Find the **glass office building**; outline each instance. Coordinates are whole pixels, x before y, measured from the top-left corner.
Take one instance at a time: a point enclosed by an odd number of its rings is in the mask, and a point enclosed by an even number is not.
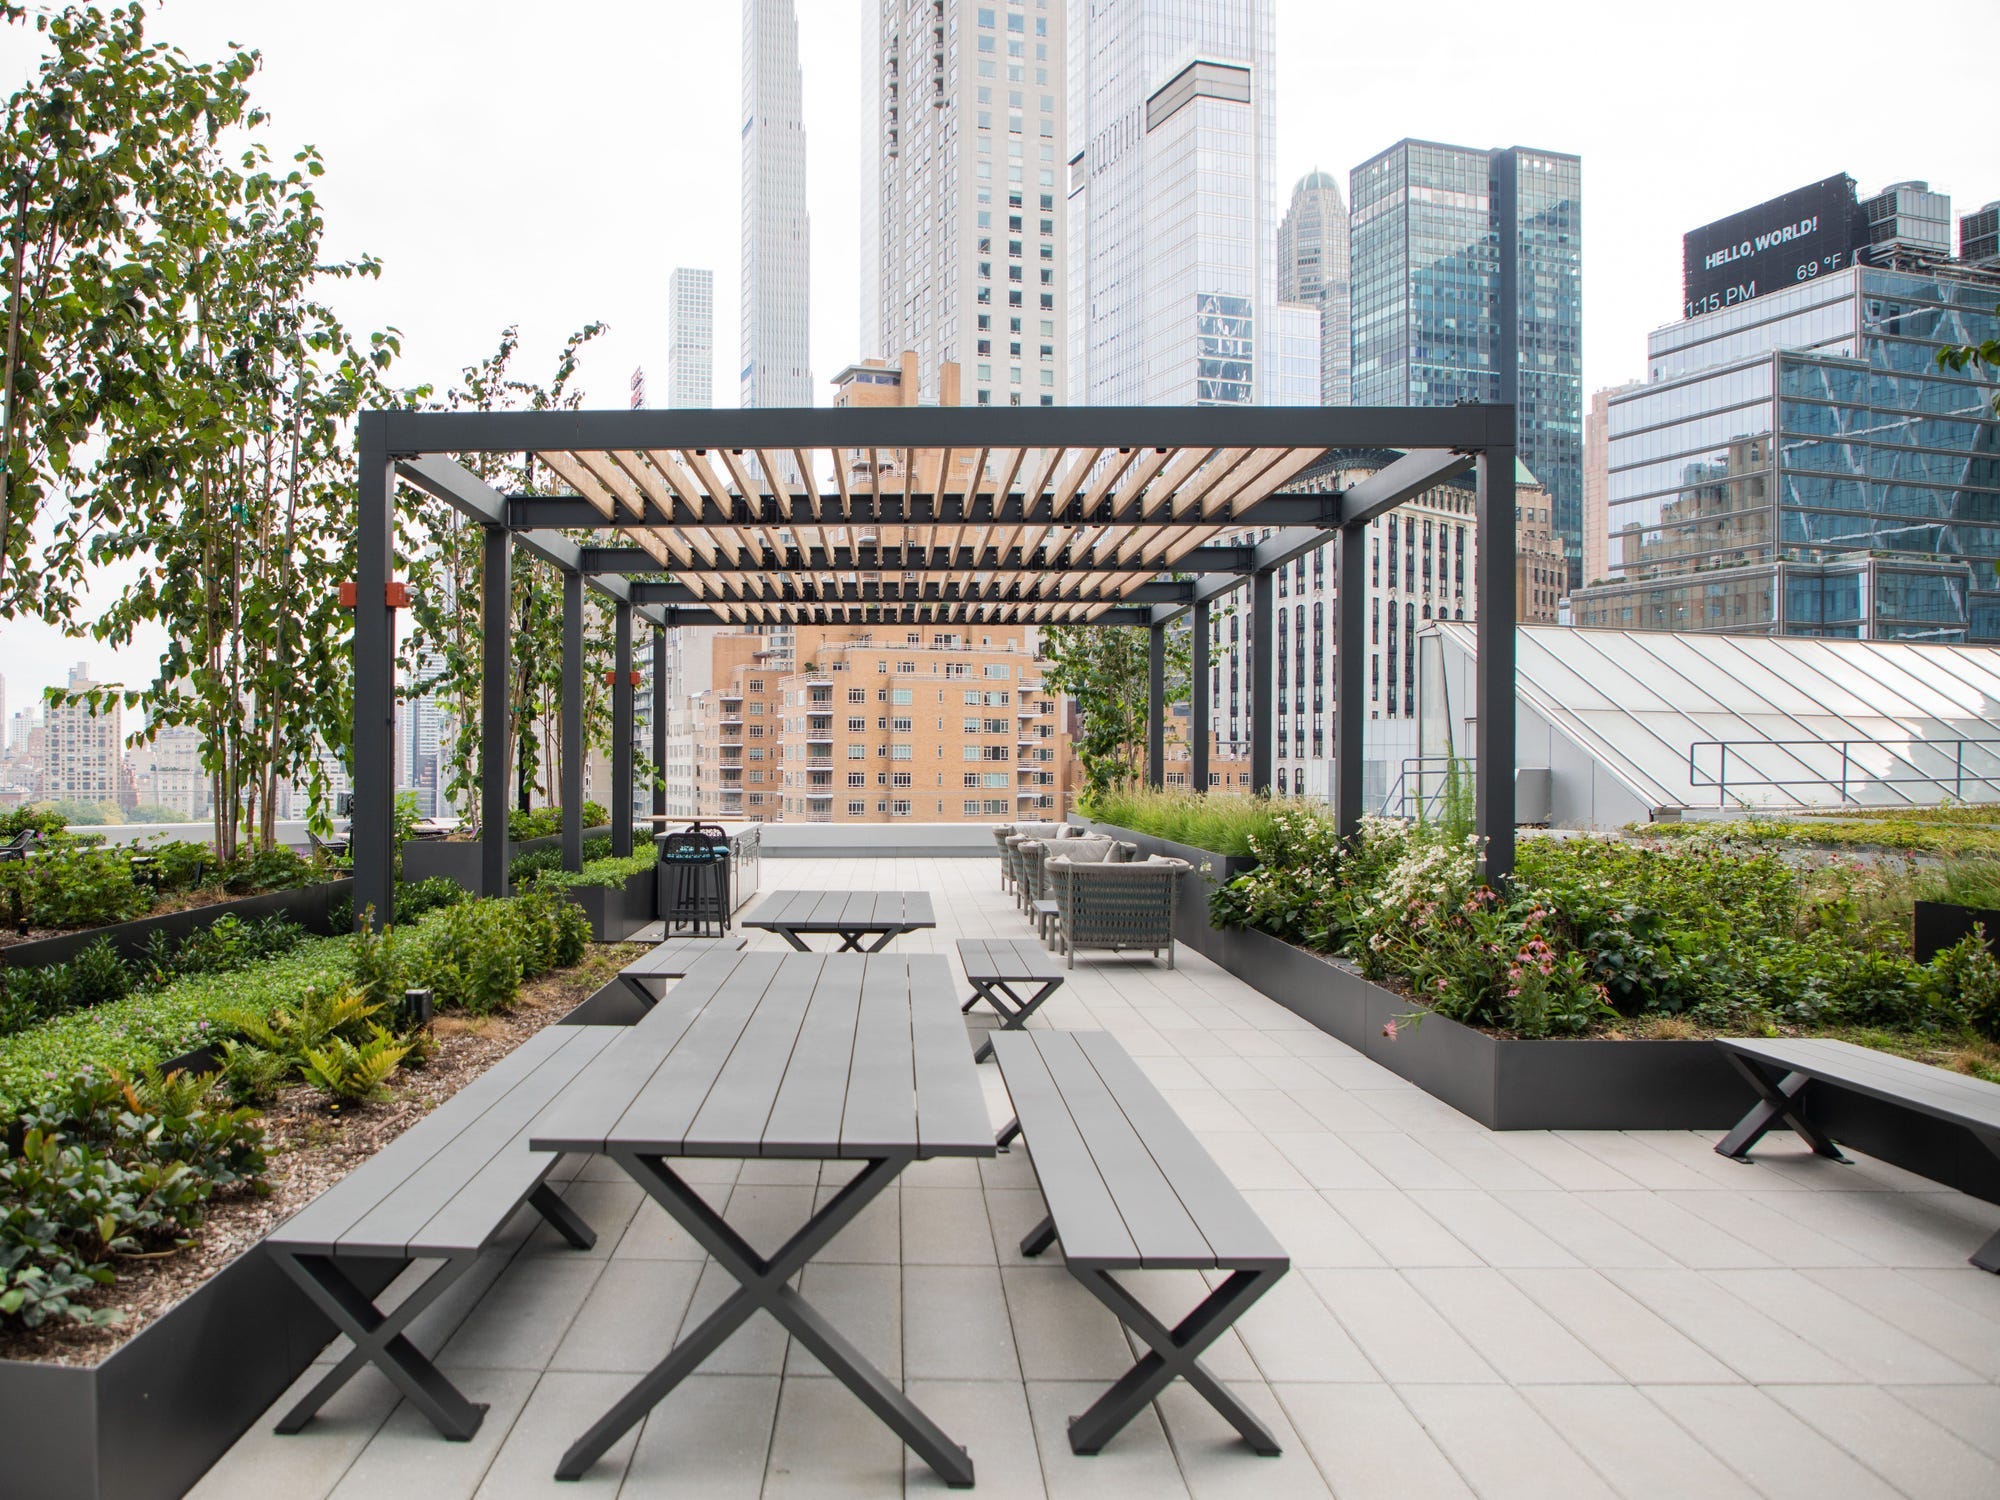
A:
[[[1863,263],[1662,328],[1649,338],[1649,382],[1610,402],[1606,544],[1611,584],[1572,597],[1577,625],[2000,643],[2000,425],[1994,420],[1992,378],[1940,370],[1938,348],[1993,338],[1999,329],[2000,275],[1945,263],[1895,270]]]
[[[1433,405],[1505,401],[1518,405],[1518,455],[1548,488],[1572,586],[1580,580],[1582,540],[1581,244],[1580,157],[1520,147],[1488,151],[1405,139],[1353,170],[1350,177],[1351,229],[1350,267],[1352,400],[1358,405]]]

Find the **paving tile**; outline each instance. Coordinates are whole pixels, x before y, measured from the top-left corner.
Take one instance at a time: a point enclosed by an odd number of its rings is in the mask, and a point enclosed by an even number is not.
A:
[[[1496,1145],[1490,1133],[1481,1130],[1419,1131],[1418,1140],[1442,1161],[1475,1182],[1485,1191],[1547,1191],[1556,1188],[1553,1182],[1522,1159]]]
[[[1582,1264],[1601,1269],[1616,1267],[1667,1267],[1679,1264],[1663,1250],[1595,1208],[1592,1194],[1563,1191],[1519,1191],[1497,1190],[1493,1197],[1573,1255]]]
[[[966,1448],[975,1466],[976,1494],[984,1500],[1041,1500],[1046,1494],[1025,1385],[1017,1381],[982,1382],[918,1380],[906,1384],[908,1397],[958,1443]],[[904,1493],[908,1495],[962,1493],[950,1490],[919,1457],[905,1449]]]
[[[1332,1206],[1322,1194],[1308,1190],[1252,1190],[1243,1196],[1287,1252],[1295,1266],[1379,1266],[1385,1259]]]
[[[816,1183],[758,1185],[741,1181],[732,1192],[724,1215],[731,1228],[761,1254],[771,1255],[804,1224],[814,1209],[818,1191]]]
[[[973,1187],[905,1188],[901,1195],[901,1261],[906,1264],[995,1264],[996,1258],[994,1231],[988,1216],[986,1196],[975,1181]]]
[[[1290,1500],[1330,1500],[1333,1492],[1295,1431],[1271,1388],[1261,1382],[1225,1382],[1225,1387],[1271,1435],[1282,1451],[1276,1456],[1258,1455],[1202,1395],[1178,1380],[1161,1393],[1156,1404],[1188,1490],[1196,1500]]]
[[[1899,1493],[1830,1440],[1757,1388],[1743,1385],[1688,1385],[1645,1386],[1643,1393],[1729,1467],[1774,1500],[1888,1500]]]
[[[1184,1123],[1192,1130],[1203,1132],[1249,1131],[1256,1128],[1232,1101],[1233,1091],[1212,1088],[1164,1090],[1163,1095]]]
[[[1407,1196],[1489,1266],[1574,1266],[1580,1263],[1573,1254],[1484,1191],[1412,1191]]]
[[[1616,1381],[1619,1377],[1562,1325],[1496,1270],[1481,1268],[1434,1268],[1406,1270],[1402,1276],[1437,1312],[1447,1324],[1512,1385]]]
[[[1626,1500],[1757,1500],[1757,1492],[1706,1449],[1696,1436],[1683,1429],[1629,1385],[1539,1385],[1523,1389],[1521,1395]]]
[[[1631,1296],[1715,1356],[1741,1378],[1757,1384],[1776,1382],[1841,1382],[1859,1379],[1852,1369],[1765,1312],[1732,1294],[1710,1274],[1679,1268],[1610,1268],[1601,1272]]]
[[[815,1261],[896,1265],[901,1259],[900,1196],[893,1185],[877,1196],[814,1257]],[[839,1185],[819,1187],[814,1200],[814,1211],[821,1209],[839,1192]]]
[[[1382,1191],[1327,1191],[1321,1195],[1391,1265],[1480,1265],[1480,1257],[1436,1221],[1406,1194],[1386,1189]]]
[[[876,1418],[844,1385],[827,1375],[814,1378],[787,1377],[782,1387],[763,1496],[768,1500],[797,1496],[820,1500],[844,1496],[875,1498],[901,1490],[905,1453],[900,1438]]]
[[[1789,1212],[1789,1201],[1798,1194],[1783,1194],[1786,1201],[1767,1205],[1740,1193],[1707,1189],[1662,1191],[1657,1195],[1662,1201],[1677,1206],[1732,1235],[1784,1266],[1794,1268],[1867,1265],[1871,1260],[1856,1249],[1804,1225]]]
[[[279,1435],[273,1426],[325,1372],[316,1365],[301,1375],[189,1491],[190,1500],[235,1500],[255,1496],[262,1500],[324,1500],[401,1401],[397,1389],[373,1368],[362,1371],[329,1399],[302,1433]]]
[[[1283,1132],[1317,1131],[1320,1123],[1281,1087],[1230,1090],[1229,1100],[1252,1126],[1268,1136]],[[1270,1059],[1257,1059],[1260,1067],[1267,1066]]]
[[[711,1375],[698,1372],[681,1383],[649,1414],[627,1468],[619,1500],[757,1500],[764,1486],[780,1387],[776,1377]]]
[[[549,1362],[549,1369],[642,1373],[666,1357],[676,1340],[703,1269],[694,1261],[614,1260],[594,1285]]]
[[[1385,1384],[1283,1384],[1272,1387],[1294,1428],[1341,1500],[1468,1500],[1473,1492],[1393,1389]]]
[[[1400,1132],[1357,1132],[1346,1136],[1347,1141],[1361,1157],[1383,1174],[1394,1187],[1407,1191],[1415,1189],[1447,1189],[1470,1190],[1477,1186],[1469,1178],[1447,1164],[1414,1139]]]
[[[1400,1385],[1397,1393],[1483,1500],[1543,1500],[1558,1494],[1568,1500],[1618,1500],[1614,1493],[1565,1438],[1530,1406],[1521,1393],[1501,1385]]]
[[[1257,1072],[1274,1088],[1291,1091],[1328,1089],[1329,1079],[1304,1052],[1277,1056],[1255,1056],[1250,1059]],[[1300,1033],[1272,1033],[1279,1037],[1294,1037]],[[1297,1044],[1286,1042],[1288,1046]]]
[[[1328,1130],[1310,1129],[1302,1132],[1273,1132],[1266,1136],[1311,1187],[1318,1189],[1389,1189],[1392,1185],[1385,1176],[1358,1153],[1342,1136]]]
[[[1723,1271],[1711,1273],[1719,1284],[1829,1353],[1870,1382],[1911,1384],[1975,1381],[1980,1377],[1916,1338],[1793,1270]]]
[[[1235,1322],[1234,1330],[1254,1360],[1256,1373],[1266,1380],[1333,1381],[1373,1379],[1370,1364],[1314,1280],[1317,1275],[1391,1275],[1387,1272],[1310,1272],[1294,1269],[1277,1282]],[[1162,1319],[1171,1324],[1194,1305],[1192,1297]],[[1220,1378],[1231,1378],[1235,1372],[1224,1372],[1219,1356],[1209,1362]]]
[[[1701,1269],[1769,1267],[1777,1263],[1774,1258],[1651,1191],[1607,1191],[1591,1195],[1592,1205],[1671,1256],[1680,1264]]]
[[[1887,1392],[1870,1386],[1765,1387],[1766,1393],[1841,1446],[1904,1493],[1930,1500],[1989,1500],[2000,1491],[2000,1461],[1957,1438],[1944,1427],[1908,1410]]]
[[[556,1482],[554,1471],[568,1449],[627,1392],[633,1382],[627,1376],[589,1372],[551,1372],[542,1375],[488,1467],[475,1493],[476,1500],[505,1500],[573,1494],[616,1496],[638,1438],[637,1429],[624,1435],[577,1483]],[[398,1487],[397,1493],[417,1497],[424,1491]]]
[[[330,1500],[371,1500],[395,1490],[442,1500],[469,1500],[477,1491],[540,1378],[540,1372],[514,1369],[468,1370],[455,1382],[469,1399],[489,1407],[474,1437],[463,1443],[443,1440],[425,1416],[406,1403],[396,1408],[331,1492]]]
[[[1303,1273],[1381,1379],[1391,1382],[1493,1382],[1502,1378],[1479,1353],[1399,1272],[1392,1270],[1334,1270]]]
[[[1991,1458],[2000,1460],[2000,1386],[1912,1386],[1892,1385],[1883,1388],[1906,1406],[1944,1427]]]
[[[1379,1098],[1379,1092],[1329,1087],[1323,1079],[1317,1087],[1288,1090],[1291,1098],[1325,1129],[1338,1132],[1369,1131],[1380,1132],[1396,1129],[1389,1120],[1372,1106],[1371,1100]],[[1380,1072],[1373,1063],[1360,1064]]]
[[[995,1267],[911,1266],[903,1267],[903,1318],[905,1371],[910,1378],[979,1379],[1018,1378],[1020,1368],[1006,1311],[999,1270]]]
[[[546,1367],[607,1263],[592,1257],[522,1257],[511,1263],[441,1351],[437,1361],[444,1368],[507,1368],[540,1370]]]
[[[1066,1439],[1069,1419],[1086,1411],[1101,1393],[1101,1388],[1086,1382],[1028,1382],[1027,1396],[1049,1500],[1170,1500],[1190,1494],[1154,1405],[1144,1409],[1096,1456],[1074,1455]]]
[[[1520,1269],[1504,1274],[1630,1382],[1634,1383],[1727,1381],[1733,1374],[1725,1365],[1594,1269]]]
[[[1197,1137],[1229,1178],[1240,1189],[1304,1189],[1311,1185],[1266,1136],[1253,1132],[1229,1132],[1215,1133],[1196,1131]]]
[[[1804,1275],[1853,1304],[1918,1339],[1988,1381],[2000,1381],[2000,1316],[1981,1315],[1973,1294],[1989,1290],[1992,1275],[1968,1266],[1959,1271],[1903,1271],[1886,1268],[1807,1270]]]
[[[1134,1360],[1117,1318],[1061,1266],[1006,1267],[1001,1274],[1012,1331],[1024,1374],[1031,1380],[1099,1380],[1108,1383],[1123,1374]]]
[[[902,1359],[900,1271],[897,1266],[856,1263],[845,1264],[814,1261],[805,1268],[797,1282],[800,1292],[834,1329],[860,1351],[862,1357],[893,1380],[900,1379]],[[794,1335],[788,1347],[785,1376],[824,1376],[830,1372]]]

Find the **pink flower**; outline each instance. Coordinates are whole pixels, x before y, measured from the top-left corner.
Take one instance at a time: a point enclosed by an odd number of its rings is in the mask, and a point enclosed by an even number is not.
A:
[[[1398,1022],[1392,1018],[1385,1023],[1382,1028],[1382,1035],[1393,1042],[1398,1036]]]

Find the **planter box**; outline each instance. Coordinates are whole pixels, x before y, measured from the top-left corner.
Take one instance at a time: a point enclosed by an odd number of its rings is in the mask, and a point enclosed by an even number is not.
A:
[[[1939,902],[1917,901],[1914,905],[1913,934],[1913,955],[1918,963],[1927,963],[1939,953],[1972,934],[1976,926],[1983,927],[1989,949],[2000,952],[2000,910],[1972,907]]]
[[[335,1331],[258,1243],[247,1250],[145,1330],[92,1367],[0,1360],[0,1432],[4,1432],[5,1493],[20,1500],[176,1500],[252,1425],[315,1358]],[[372,1294],[392,1279],[396,1267],[387,1263],[364,1286]]]
[[[590,918],[594,940],[602,942],[622,942],[655,921],[655,869],[649,868],[630,875],[621,886],[583,886],[569,888],[563,892],[565,899],[581,907]]]
[[[100,939],[108,939],[123,958],[134,959],[141,954],[156,932],[163,932],[176,943],[227,915],[247,921],[280,915],[298,923],[313,935],[332,935],[331,909],[344,898],[351,899],[353,886],[351,877],[310,886],[224,901],[205,906],[0,947],[0,967],[38,967],[71,961],[85,948]]]
[[[1115,825],[1074,818],[1070,821],[1099,834],[1138,845],[1143,856],[1162,855],[1183,859],[1193,867],[1181,879],[1175,914],[1175,939],[1221,964],[1219,938],[1235,935],[1218,932],[1209,922],[1209,899],[1215,889],[1256,867],[1258,861],[1252,856],[1232,856],[1176,843]]]
[[[479,891],[482,845],[479,840],[409,839],[401,845],[402,879],[410,881],[440,877],[451,879],[467,890],[475,893]],[[562,836],[558,833],[509,843],[508,860],[520,854],[540,849],[560,846]],[[610,835],[610,825],[584,829],[584,839]]]

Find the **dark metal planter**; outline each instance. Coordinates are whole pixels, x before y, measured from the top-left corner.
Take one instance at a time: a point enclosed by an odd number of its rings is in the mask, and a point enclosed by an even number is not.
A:
[[[313,935],[332,935],[331,908],[353,894],[351,877],[288,890],[266,893],[0,947],[0,967],[34,968],[71,961],[85,948],[101,939],[109,940],[120,956],[129,960],[140,956],[156,932],[163,932],[176,944],[227,915],[250,921],[278,915],[300,924]]]
[[[1928,963],[1939,953],[1973,934],[1976,927],[1983,928],[1988,948],[2000,952],[2000,910],[1921,900],[1914,903],[1913,934],[1913,955],[1918,963]]]
[[[581,907],[590,918],[594,940],[602,942],[623,942],[657,919],[654,910],[656,871],[648,867],[630,876],[619,886],[576,886],[563,891],[564,898]]]
[[[483,845],[479,840],[410,839],[401,844],[402,880],[409,881],[440,877],[449,878],[467,890],[477,893],[480,888],[480,864]],[[508,843],[509,860],[522,853],[561,845],[560,833]],[[587,839],[611,834],[609,825],[585,829],[583,836]]]
[[[69,1366],[0,1360],[0,1490],[12,1500],[172,1500],[184,1494],[308,1366],[333,1334],[333,1328],[263,1250],[261,1243],[250,1247],[157,1321],[94,1366]],[[385,1263],[369,1289],[371,1295],[390,1281],[394,1268]]]

